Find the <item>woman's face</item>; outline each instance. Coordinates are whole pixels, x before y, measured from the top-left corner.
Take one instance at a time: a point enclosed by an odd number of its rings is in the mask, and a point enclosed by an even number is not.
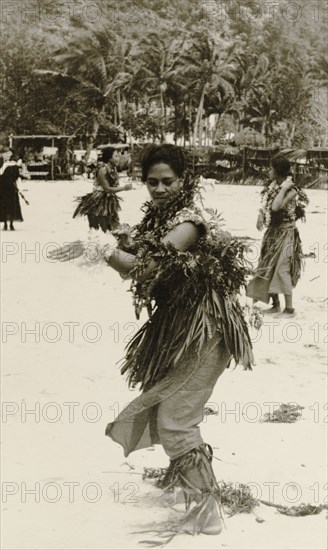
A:
[[[183,183],[168,164],[164,163],[158,163],[151,166],[148,172],[146,183],[148,191],[155,205],[159,208],[163,207],[169,198],[182,188]]]
[[[118,166],[120,158],[119,152],[118,151],[114,151],[111,158],[109,162],[115,166]]]

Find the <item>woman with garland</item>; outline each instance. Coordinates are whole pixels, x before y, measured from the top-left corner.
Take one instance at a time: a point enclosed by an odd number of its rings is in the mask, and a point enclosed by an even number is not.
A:
[[[116,168],[119,162],[119,152],[114,148],[106,148],[103,153],[102,158],[102,164],[96,170],[93,192],[86,195],[78,199],[79,203],[72,217],[87,215],[90,229],[101,229],[105,233],[118,227],[119,223],[120,199],[117,195],[119,192],[132,189],[132,184],[127,184],[120,187],[117,170]]]
[[[262,243],[259,263],[254,278],[249,284],[247,290],[247,295],[255,301],[269,302],[271,297],[273,305],[270,309],[264,310],[266,314],[276,313],[278,317],[293,317],[295,313],[292,298],[292,290],[296,285],[301,275],[303,259],[300,236],[295,224],[296,220],[305,218],[305,208],[309,202],[305,193],[295,185],[291,173],[291,166],[289,160],[281,156],[277,156],[272,161],[272,166],[270,174],[271,184],[262,190],[262,203],[257,222],[257,230],[267,227]],[[285,302],[285,310],[281,313],[279,294],[284,294]]]
[[[217,534],[221,532],[220,491],[212,466],[212,448],[204,443],[200,433],[199,425],[203,418],[203,410],[211,395],[218,379],[233,359],[249,370],[253,362],[252,346],[238,296],[241,286],[245,286],[249,271],[243,259],[245,245],[220,229],[218,220],[195,205],[198,184],[187,175],[183,150],[173,145],[166,144],[159,146],[152,146],[147,150],[142,162],[142,177],[147,186],[151,199],[144,207],[145,214],[141,223],[128,232],[124,227],[116,232],[119,247],[104,246],[102,252],[107,263],[124,278],[131,277],[137,318],[143,306],[148,309],[149,318],[129,343],[122,373],[127,375],[131,386],[141,385],[142,393],[120,413],[116,420],[107,426],[106,434],[123,447],[125,456],[136,450],[160,443],[170,458],[170,465],[160,483],[160,487],[170,490],[177,486],[182,487],[188,512],[182,521],[173,527],[174,532]],[[75,243],[59,250],[51,256],[62,260],[82,254],[83,246]],[[196,505],[190,509],[192,501]]]

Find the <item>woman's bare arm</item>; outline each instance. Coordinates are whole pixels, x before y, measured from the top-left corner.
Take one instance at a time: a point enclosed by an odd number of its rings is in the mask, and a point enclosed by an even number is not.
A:
[[[105,192],[110,193],[117,193],[122,191],[127,190],[127,185],[114,187],[110,186],[106,177],[107,170],[103,167],[101,167],[98,171],[97,175],[97,179],[100,184],[103,188]]]
[[[170,243],[179,250],[184,251],[188,250],[200,237],[200,231],[198,227],[191,222],[183,222],[170,231],[162,240],[162,243]],[[128,275],[131,270],[136,266],[136,256],[127,253],[118,249],[111,255],[107,261],[110,266],[121,274],[124,275]],[[150,262],[138,279],[140,281],[145,280],[158,265],[157,261],[151,260]]]
[[[297,194],[297,192],[294,188],[294,183],[292,182],[288,182],[288,184],[283,186],[274,200],[271,208],[273,212],[276,212],[284,208],[288,202],[294,198]]]

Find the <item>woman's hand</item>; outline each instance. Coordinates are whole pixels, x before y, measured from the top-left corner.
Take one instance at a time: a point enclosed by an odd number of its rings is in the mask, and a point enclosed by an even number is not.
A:
[[[270,209],[274,212],[276,212],[282,209],[297,195],[297,191],[295,189],[295,185],[291,178],[288,178],[281,186],[280,190],[278,194],[274,200]]]
[[[290,179],[288,179],[284,181],[284,182],[281,186],[281,190],[288,191],[295,186],[294,182]]]
[[[118,247],[123,249],[132,245],[133,241],[131,233],[131,229],[129,225],[127,224],[121,224],[116,230],[112,231],[112,233],[115,237],[117,239]]]
[[[262,211],[261,211],[258,216],[257,220],[256,227],[258,231],[262,231],[264,226],[264,216]]]
[[[56,249],[48,254],[48,258],[64,262],[74,259],[82,255],[84,251],[83,242],[81,241],[75,241],[64,246]]]
[[[133,188],[133,187],[132,183],[128,183],[123,186],[124,190],[129,191],[127,190],[132,190]]]

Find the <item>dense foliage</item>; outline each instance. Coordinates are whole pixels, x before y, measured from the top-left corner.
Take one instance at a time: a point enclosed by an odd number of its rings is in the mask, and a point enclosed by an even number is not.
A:
[[[312,3],[307,1],[264,3],[242,0],[222,3],[211,0],[183,0],[173,3],[169,0],[107,0],[103,2],[53,0],[51,4],[43,0],[32,6],[27,3],[4,3],[1,14],[0,107],[0,139],[12,133],[65,133],[90,136],[90,148],[99,133],[120,129],[137,138],[164,140],[169,132],[181,143],[202,145],[216,142],[230,132],[238,143],[251,138],[263,145],[279,144],[290,146],[325,145],[327,141],[327,92],[328,70],[325,39],[325,15],[322,2]]]

